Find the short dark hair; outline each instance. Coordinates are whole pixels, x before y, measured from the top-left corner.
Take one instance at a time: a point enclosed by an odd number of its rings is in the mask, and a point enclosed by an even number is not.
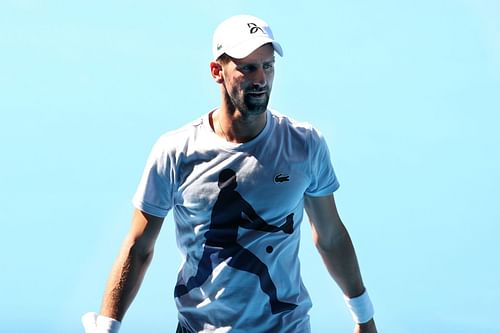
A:
[[[224,65],[228,63],[232,60],[232,57],[231,57],[225,53],[221,54],[216,60],[218,62]]]

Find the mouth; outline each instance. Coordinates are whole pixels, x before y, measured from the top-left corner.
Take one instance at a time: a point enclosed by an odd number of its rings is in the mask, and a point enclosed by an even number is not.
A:
[[[263,98],[267,96],[267,91],[263,90],[265,91],[255,91],[247,92],[247,95],[253,98]]]

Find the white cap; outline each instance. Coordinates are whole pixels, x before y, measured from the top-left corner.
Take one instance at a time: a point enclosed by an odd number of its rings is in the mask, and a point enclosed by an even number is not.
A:
[[[268,43],[272,43],[275,51],[281,56],[283,56],[283,52],[280,44],[274,40],[273,34],[268,24],[264,21],[254,16],[248,15],[237,15],[227,19],[220,24],[214,32],[212,48],[214,60],[218,59],[224,53],[233,58],[239,59],[244,58],[261,46]]]

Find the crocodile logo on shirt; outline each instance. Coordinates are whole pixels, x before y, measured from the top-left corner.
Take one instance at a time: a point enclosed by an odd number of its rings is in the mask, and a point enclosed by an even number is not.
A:
[[[274,182],[277,183],[289,182],[290,181],[290,177],[291,176],[280,173],[274,177]]]

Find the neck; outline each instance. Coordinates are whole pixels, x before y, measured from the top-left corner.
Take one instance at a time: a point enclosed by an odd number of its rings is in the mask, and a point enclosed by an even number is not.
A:
[[[220,108],[211,114],[212,127],[215,133],[227,140],[228,142],[239,143],[244,143],[249,141],[256,137],[265,127],[267,119],[266,112],[255,114],[246,114],[235,108],[228,107],[227,105],[223,104]]]

